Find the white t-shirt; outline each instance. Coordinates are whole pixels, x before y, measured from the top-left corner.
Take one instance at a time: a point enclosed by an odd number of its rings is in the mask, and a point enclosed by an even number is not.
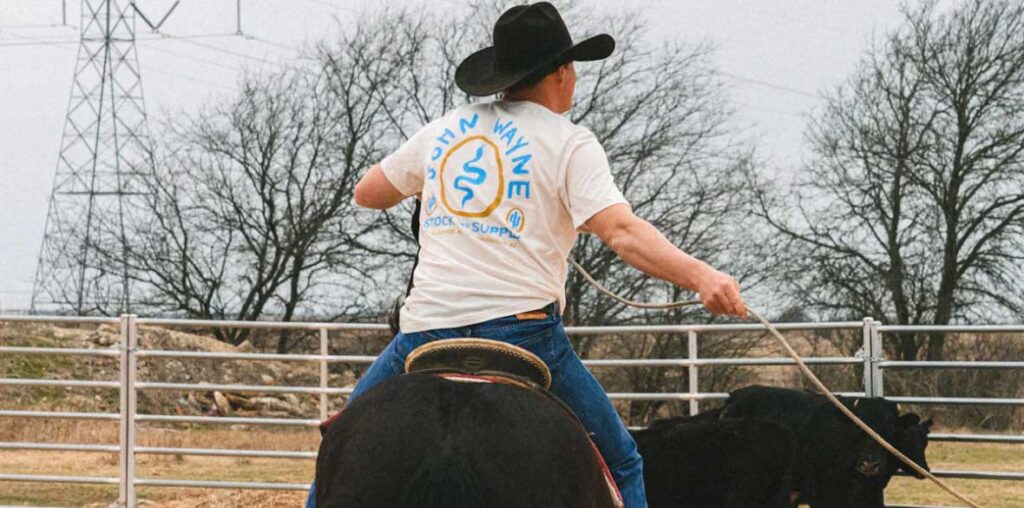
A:
[[[425,126],[396,151],[380,162],[387,179],[406,196],[421,194],[419,262],[414,274],[414,286],[400,313],[400,328],[405,333],[470,325],[508,315],[535,310],[555,300],[564,309],[568,254],[577,237],[577,229],[599,211],[626,201],[613,180],[606,155],[593,133],[534,102],[500,100],[464,106]]]

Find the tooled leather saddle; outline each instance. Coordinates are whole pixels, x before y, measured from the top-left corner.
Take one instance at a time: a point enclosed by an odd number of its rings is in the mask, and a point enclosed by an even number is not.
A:
[[[408,355],[405,365],[406,373],[426,372],[437,373],[453,373],[480,376],[497,376],[536,384],[546,389],[551,387],[551,374],[546,364],[534,354],[517,346],[494,340],[475,338],[459,338],[429,342],[417,348]]]

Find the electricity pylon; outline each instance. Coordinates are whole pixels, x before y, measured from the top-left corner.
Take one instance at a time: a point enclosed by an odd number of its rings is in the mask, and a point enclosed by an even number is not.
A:
[[[85,314],[115,314],[131,311],[133,303],[133,285],[126,254],[131,226],[142,216],[141,200],[153,171],[153,160],[135,38],[135,10],[128,0],[82,0],[80,42],[75,72],[34,284],[31,308],[33,312]]]

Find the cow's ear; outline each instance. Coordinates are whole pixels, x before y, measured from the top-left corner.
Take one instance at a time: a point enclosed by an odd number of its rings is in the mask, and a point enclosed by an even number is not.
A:
[[[930,429],[933,423],[933,421],[930,417],[929,419],[925,420],[921,425],[926,428]]]
[[[920,418],[917,414],[913,413],[907,413],[899,417],[899,422],[900,426],[907,428],[915,426],[920,422]]]

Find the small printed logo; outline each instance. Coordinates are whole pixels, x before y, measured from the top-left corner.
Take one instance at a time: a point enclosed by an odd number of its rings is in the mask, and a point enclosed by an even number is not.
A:
[[[426,201],[426,211],[427,215],[432,215],[436,211],[438,202],[435,195],[430,194]]]
[[[526,222],[525,213],[520,208],[516,207],[509,211],[506,216],[506,221],[510,230],[514,231],[516,233],[522,232]]]

